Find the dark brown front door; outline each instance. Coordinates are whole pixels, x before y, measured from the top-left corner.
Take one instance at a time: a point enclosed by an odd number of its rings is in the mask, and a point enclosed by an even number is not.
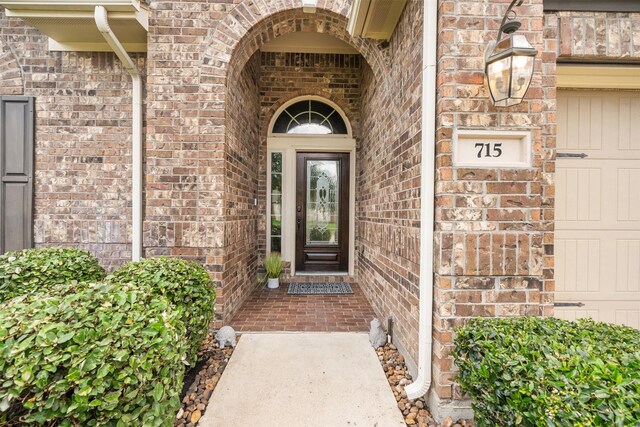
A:
[[[349,153],[297,153],[296,237],[296,271],[315,272],[348,272],[349,250]]]

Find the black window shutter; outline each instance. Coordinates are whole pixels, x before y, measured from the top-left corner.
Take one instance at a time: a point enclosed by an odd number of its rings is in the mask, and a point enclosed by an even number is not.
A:
[[[34,172],[34,98],[21,96],[0,96],[0,174],[1,178],[0,193],[0,253],[33,247],[33,194]]]

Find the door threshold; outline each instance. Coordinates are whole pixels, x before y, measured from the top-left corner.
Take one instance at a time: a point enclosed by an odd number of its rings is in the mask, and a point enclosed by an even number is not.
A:
[[[325,277],[338,276],[349,276],[348,272],[296,272],[294,276],[292,277],[307,276],[321,276]]]

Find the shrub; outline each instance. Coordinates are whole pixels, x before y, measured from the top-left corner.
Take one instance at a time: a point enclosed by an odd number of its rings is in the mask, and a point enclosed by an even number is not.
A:
[[[570,322],[552,318],[517,318],[512,319],[475,319],[459,331],[455,341],[455,363],[460,368],[459,381],[464,391],[471,396],[478,426],[640,426],[640,330],[585,320]]]
[[[185,327],[167,299],[132,285],[86,284],[63,286],[51,288],[51,295],[32,294],[14,298],[0,308],[0,425],[13,425],[19,421],[27,424],[67,426],[171,426],[179,405],[179,392],[182,385],[186,344],[181,338]]]
[[[69,284],[86,281],[99,281],[103,279],[105,274],[104,270],[93,256],[87,252],[78,249],[66,248],[41,248],[37,249],[28,249],[17,252],[9,252],[0,256],[0,303],[17,296],[33,292],[46,291],[50,287],[61,284]]]
[[[126,264],[108,277],[106,281],[124,283],[133,283],[140,286],[151,286],[157,293],[166,297],[181,314],[185,322],[188,346],[187,360],[191,364],[196,361],[198,351],[209,330],[214,311],[215,291],[213,284],[204,268],[197,263],[175,258],[159,257]]]

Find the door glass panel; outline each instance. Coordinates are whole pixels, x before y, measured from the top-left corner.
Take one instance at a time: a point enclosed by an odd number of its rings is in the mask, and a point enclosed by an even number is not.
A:
[[[339,160],[307,160],[307,174],[306,191],[307,195],[306,218],[306,243],[337,246],[338,242],[339,225]]]
[[[271,252],[281,252],[282,229],[281,225],[282,219],[282,153],[278,152],[273,152],[271,155],[271,219],[270,223],[271,229]]]

